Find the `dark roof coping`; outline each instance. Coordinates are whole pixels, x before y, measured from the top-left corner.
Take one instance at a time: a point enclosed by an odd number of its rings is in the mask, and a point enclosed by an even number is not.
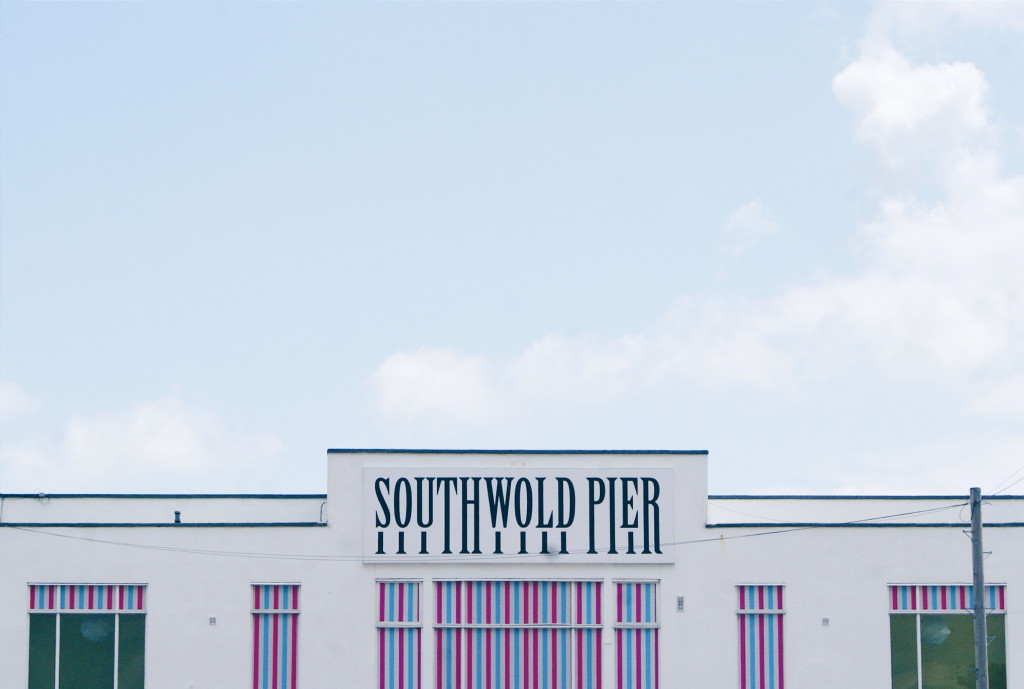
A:
[[[970,497],[966,494],[959,495],[709,495],[708,500],[848,500],[965,500]],[[999,495],[987,496],[983,495],[982,498],[987,501],[998,500],[1017,500],[1024,499],[1023,495]]]
[[[183,499],[327,499],[327,494],[232,494],[228,493],[220,494],[160,494],[138,493],[117,493],[111,494],[95,493],[0,493],[0,498],[34,498],[38,499],[51,498],[108,498]]]

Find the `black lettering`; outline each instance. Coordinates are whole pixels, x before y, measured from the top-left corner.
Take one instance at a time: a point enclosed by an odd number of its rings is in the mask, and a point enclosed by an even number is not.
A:
[[[633,509],[634,505],[634,496],[638,494],[638,490],[639,478],[621,478],[622,492],[622,515],[621,528],[638,528],[638,517],[637,510]],[[631,495],[628,487],[631,483],[633,487],[633,494]],[[631,510],[633,513],[633,521],[629,522],[629,517]]]
[[[462,546],[460,554],[469,554],[468,537],[469,519],[468,514],[469,506],[473,505],[473,523],[474,527],[473,534],[474,541],[473,554],[480,554],[480,511],[479,507],[480,497],[479,484],[481,479],[477,477],[469,478],[461,477],[462,493]],[[471,479],[473,483],[473,499],[469,498],[468,484]]]
[[[589,532],[589,545],[588,554],[596,554],[595,531],[596,520],[595,507],[603,502],[605,498],[606,492],[603,480],[599,478],[592,477],[588,477],[588,506],[589,522],[588,526]],[[600,488],[599,495],[595,489]]]
[[[417,506],[416,510],[417,518],[417,525],[422,528],[428,528],[433,524],[434,518],[433,508],[434,500],[433,486],[434,478],[430,477],[425,479],[423,477],[418,477],[415,479],[416,483]],[[424,480],[427,480],[427,488],[426,492],[427,500],[424,500],[423,484]],[[427,502],[427,513],[428,519],[424,519],[424,502]]]
[[[451,490],[454,485],[456,491],[458,491],[457,483],[458,479],[453,477],[437,477],[437,492],[440,493],[443,488],[444,496],[444,504],[443,508],[444,518],[444,546],[442,552],[444,554],[452,554],[450,545],[451,537],[451,531],[450,527],[451,517]]]
[[[514,497],[515,499],[515,518],[516,522],[520,527],[524,528],[528,526],[532,518],[533,502],[532,487],[528,478],[519,478],[516,482]],[[522,502],[524,492],[526,504],[524,510]]]
[[[615,515],[615,484],[616,478],[610,477],[608,480],[608,488],[609,510],[608,514],[609,534],[609,554],[617,554],[615,538],[616,534]]]
[[[489,477],[484,479],[486,485],[492,525],[495,529],[499,528],[498,516],[501,517],[501,528],[507,528],[510,499],[512,491],[511,487],[512,477],[498,478]],[[496,486],[492,485],[492,481],[496,481]]]
[[[563,477],[556,478],[558,486],[558,528],[562,529],[567,528],[573,523],[575,516],[575,491],[573,483],[570,479]]]
[[[400,528],[404,528],[408,526],[412,517],[412,495],[411,484],[407,478],[403,477],[396,481],[394,493],[394,512],[395,524]],[[405,498],[404,515],[402,502],[403,494]]]
[[[538,519],[537,528],[551,528],[554,524],[554,520],[553,511],[549,512],[546,523],[543,516],[544,510],[544,492],[543,483],[545,479],[544,477],[537,477],[538,509]]]
[[[381,489],[382,485],[389,490],[389,479],[380,477],[375,480],[375,491],[380,508],[383,512],[383,522],[379,510],[376,514],[376,527],[385,528],[389,526],[391,521],[390,512],[387,505],[387,500]]]
[[[661,554],[660,539],[660,508],[657,503],[660,493],[660,484],[656,479],[646,477],[642,478],[643,486],[643,506],[644,518],[643,541],[643,554],[651,554],[649,534],[653,523],[653,545],[655,553]]]

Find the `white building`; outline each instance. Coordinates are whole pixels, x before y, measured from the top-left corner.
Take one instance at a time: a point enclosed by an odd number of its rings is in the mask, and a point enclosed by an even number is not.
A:
[[[615,452],[330,450],[326,495],[0,495],[0,674],[3,686],[42,689],[154,689],[513,689],[822,689],[973,687],[972,571],[967,496],[861,497],[707,496],[707,452]],[[1024,687],[1024,634],[1010,604],[1024,588],[1024,497],[998,495],[984,503],[990,686]]]

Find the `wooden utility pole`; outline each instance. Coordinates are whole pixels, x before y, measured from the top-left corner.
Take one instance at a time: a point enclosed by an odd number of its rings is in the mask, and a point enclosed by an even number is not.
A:
[[[981,500],[980,488],[974,487],[970,489],[972,555],[973,565],[974,622],[976,689],[988,689],[987,628],[985,613],[985,590],[983,564]]]

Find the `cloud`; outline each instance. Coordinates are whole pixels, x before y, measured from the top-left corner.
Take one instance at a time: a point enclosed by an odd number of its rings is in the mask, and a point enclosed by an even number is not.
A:
[[[74,414],[67,423],[61,437],[48,439],[23,439],[6,443],[0,453],[0,465],[3,469],[5,490],[31,492],[44,488],[48,492],[93,492],[152,491],[155,485],[163,492],[236,492],[242,487],[254,484],[255,477],[282,453],[283,447],[275,437],[266,433],[249,433],[229,425],[221,416],[210,410],[184,403],[177,395],[173,394],[116,413]]]
[[[668,390],[700,391],[758,389],[786,392],[833,381],[845,375],[914,380],[965,393],[964,408],[995,409],[999,396],[980,382],[994,371],[1024,376],[1021,346],[1024,336],[1024,176],[1006,176],[1002,170],[998,135],[986,102],[990,87],[980,68],[968,62],[916,64],[879,31],[880,19],[858,57],[833,78],[837,101],[852,112],[857,141],[875,153],[886,172],[873,217],[853,232],[862,262],[848,274],[819,275],[757,300],[705,295],[685,297],[652,326],[611,338],[545,335],[514,357],[499,360],[444,349],[397,354],[381,364],[371,382],[381,415],[404,424],[426,419],[473,426],[494,424],[504,417],[623,403]],[[778,228],[769,211],[756,199],[736,209],[725,225],[735,255]],[[915,20],[909,15],[887,22],[909,32]],[[956,17],[990,21],[963,8]]]
[[[988,116],[984,103],[988,85],[983,73],[971,63],[956,63],[916,65],[890,45],[868,45],[867,52],[833,78],[833,89],[839,102],[857,115],[856,133],[859,139],[870,146],[888,167],[896,167],[931,158],[937,154],[954,157],[963,153],[963,148],[987,132]],[[948,165],[950,161],[938,161]]]
[[[412,353],[401,353],[391,356],[378,366],[371,382],[376,392],[376,407],[382,414],[403,417],[414,417],[426,415],[438,422],[474,422],[493,417],[498,408],[490,366],[484,357],[461,355],[453,350],[423,349]]]
[[[11,381],[0,380],[0,422],[10,421],[36,410],[40,405],[39,400],[25,391],[20,385]]]
[[[737,208],[730,216],[726,222],[724,231],[727,241],[725,249],[726,253],[734,257],[739,255],[750,249],[766,236],[774,234],[778,231],[778,225],[772,217],[768,208],[759,200],[755,199]]]

